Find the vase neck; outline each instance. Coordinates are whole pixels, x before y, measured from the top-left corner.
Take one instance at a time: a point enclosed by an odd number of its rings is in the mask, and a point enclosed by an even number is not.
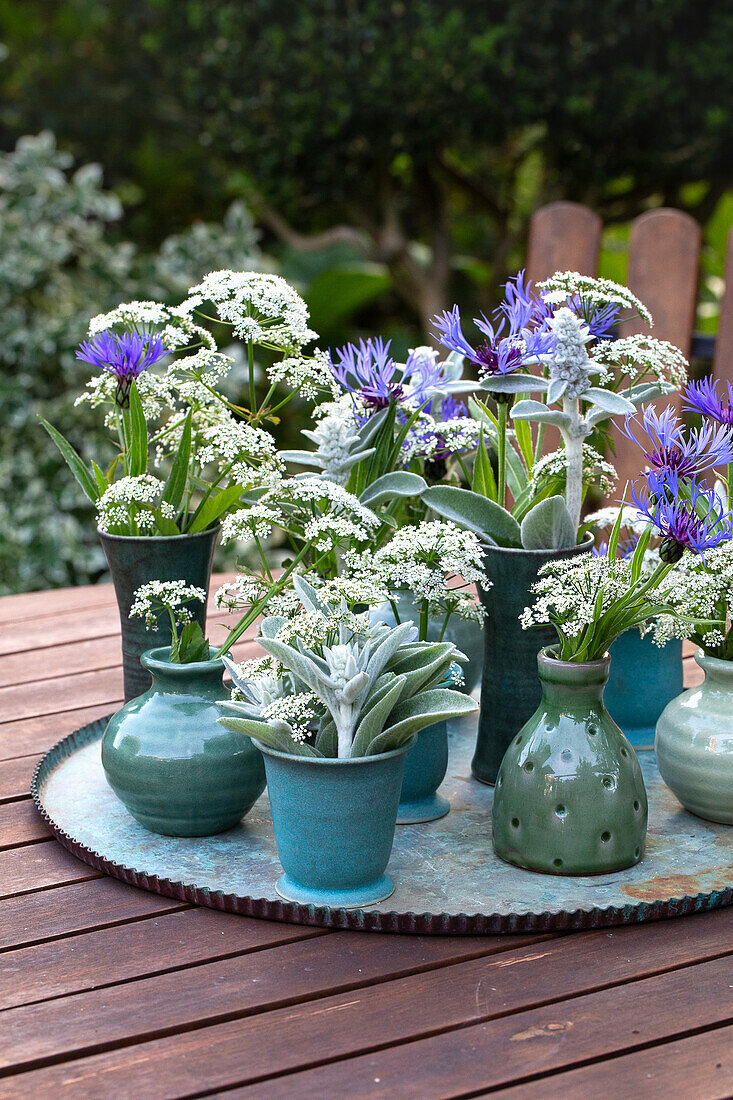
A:
[[[601,661],[581,663],[559,661],[549,656],[547,650],[542,650],[538,655],[538,669],[541,683],[543,698],[554,705],[563,706],[573,703],[574,705],[603,706],[603,692],[609,676],[610,662],[608,657]]]
[[[163,691],[168,694],[195,694],[207,698],[218,699],[222,698],[224,666],[222,660],[213,660],[181,664],[168,661],[169,651],[167,647],[147,651],[141,659],[143,665],[150,672],[153,682],[153,690]]]
[[[712,682],[728,691],[733,691],[733,661],[726,661],[705,655],[700,649],[695,655],[696,662],[704,670],[706,682]]]

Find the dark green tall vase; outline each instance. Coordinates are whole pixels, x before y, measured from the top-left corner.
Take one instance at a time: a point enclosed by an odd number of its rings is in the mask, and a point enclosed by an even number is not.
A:
[[[484,622],[484,658],[477,742],[471,767],[474,777],[485,783],[494,785],[503,756],[512,739],[537,708],[541,695],[536,663],[539,650],[557,640],[552,626],[535,626],[528,630],[522,630],[518,617],[532,601],[530,590],[540,567],[550,561],[589,552],[593,540],[590,534],[583,543],[571,549],[554,551],[514,549],[490,546],[485,549],[485,570],[493,585],[487,592],[479,588],[479,595],[487,612]]]
[[[221,679],[225,670],[221,658],[187,664],[169,663],[169,647],[147,651],[141,659],[152,676],[152,687],[141,696],[128,703],[111,718],[102,740],[101,752],[103,768],[110,786],[136,820],[150,831],[173,836],[208,836],[233,827],[242,819],[265,788],[265,772],[261,754],[249,738],[224,728],[218,720],[224,713],[220,704],[230,696]]]
[[[117,599],[121,623],[125,703],[145,692],[151,685],[151,675],[139,662],[143,652],[152,648],[170,645],[170,628],[161,620],[159,629],[147,630],[143,620],[128,618],[136,589],[151,580],[167,581],[181,579],[208,592],[214,552],[219,527],[195,534],[166,537],[152,536],[117,536],[99,530],[99,535],[108,563]],[[201,626],[205,627],[206,605],[191,603],[190,609]]]
[[[554,874],[591,874],[615,872],[636,864],[642,856],[646,837],[648,802],[640,766],[632,746],[609,715],[603,702],[603,691],[609,675],[610,658],[588,663],[559,662],[545,648],[537,657],[542,693],[540,705],[512,742],[503,759],[496,783],[493,804],[493,844],[498,857],[524,868]]]

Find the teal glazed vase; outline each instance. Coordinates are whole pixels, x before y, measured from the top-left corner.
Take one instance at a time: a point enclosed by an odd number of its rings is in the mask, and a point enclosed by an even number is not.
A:
[[[414,736],[405,745],[391,752],[359,758],[311,758],[278,752],[256,742],[264,757],[277,851],[284,873],[276,883],[277,893],[286,900],[300,904],[338,908],[360,908],[378,903],[391,895],[395,885],[386,870],[392,850],[405,758],[414,743]]]
[[[609,680],[604,695],[607,710],[635,748],[653,747],[657,720],[668,703],[683,691],[682,641],[678,639],[670,640],[664,647],[655,646],[650,636],[642,637],[635,628],[621,635],[610,647],[611,666]]]
[[[527,630],[522,629],[518,618],[533,599],[530,589],[537,578],[539,568],[547,562],[589,552],[592,545],[592,536],[588,535],[584,542],[571,549],[554,551],[514,549],[492,546],[485,548],[484,567],[493,586],[487,591],[478,590],[486,612],[484,623],[484,660],[476,747],[471,766],[474,777],[487,784],[494,784],[504,755],[513,738],[535,711],[540,701],[541,693],[536,673],[538,651],[556,641],[555,629],[549,625],[537,625]]]
[[[266,787],[262,757],[249,738],[226,729],[217,722],[222,715],[221,702],[230,697],[222,681],[225,668],[220,658],[188,665],[168,662],[169,648],[146,651],[141,660],[152,677],[152,684],[146,693],[126,704],[111,718],[102,740],[102,763],[108,783],[135,819],[149,831],[171,836],[209,836],[233,827],[242,819]]]
[[[576,875],[610,873],[635,865],[643,855],[647,826],[648,802],[640,766],[633,748],[605,709],[603,694],[609,673],[610,659],[586,663],[556,661],[545,648],[537,657],[542,697],[538,709],[513,740],[502,762],[495,788],[492,813],[494,850],[500,858],[519,867],[554,874]]]
[[[410,749],[405,758],[403,779],[397,817],[397,824],[412,824],[436,820],[448,814],[450,807],[449,800],[436,792],[445,778],[448,762],[448,737],[447,720],[430,725],[417,733],[417,743]]]
[[[687,810],[699,817],[712,821],[733,824],[733,663],[708,656],[699,650],[694,658],[706,675],[703,683],[684,692],[666,706],[657,723],[655,745],[658,767],[663,780]]]
[[[99,531],[100,540],[108,563],[120,613],[125,703],[137,697],[151,686],[151,674],[141,662],[142,654],[149,649],[171,645],[170,629],[162,619],[156,629],[148,631],[142,619],[130,619],[129,614],[137,587],[152,580],[167,581],[181,579],[208,592],[214,553],[219,527],[199,533],[168,537],[156,536],[118,536]],[[190,609],[196,620],[205,630],[206,606],[193,602]]]

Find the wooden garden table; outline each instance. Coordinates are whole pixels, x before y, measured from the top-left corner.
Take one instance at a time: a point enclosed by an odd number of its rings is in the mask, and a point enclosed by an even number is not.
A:
[[[39,755],[75,728],[116,708],[122,693],[117,612],[110,587],[100,586],[4,598],[0,607],[0,1097],[160,1098],[208,1095],[247,1097],[459,1097],[495,1093],[503,1097],[649,1097],[720,1098],[733,1095],[733,910],[653,923],[569,934],[468,937],[414,936],[334,931],[238,917],[185,904],[126,886],[79,862],[49,836],[27,795],[30,777]],[[687,658],[688,681],[697,670]]]

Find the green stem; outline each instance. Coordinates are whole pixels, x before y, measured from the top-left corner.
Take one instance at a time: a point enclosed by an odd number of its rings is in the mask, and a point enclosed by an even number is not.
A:
[[[497,496],[498,502],[502,507],[506,507],[506,432],[507,428],[508,404],[503,401],[498,404],[497,410],[498,414],[499,430],[497,434],[497,453],[498,467],[497,486],[498,492]]]
[[[252,415],[256,412],[256,397],[254,371],[254,344],[252,340],[249,340],[247,345],[248,355],[249,391],[250,411]]]
[[[427,599],[422,599],[420,614],[419,639],[421,641],[426,641],[429,622],[429,607]]]

